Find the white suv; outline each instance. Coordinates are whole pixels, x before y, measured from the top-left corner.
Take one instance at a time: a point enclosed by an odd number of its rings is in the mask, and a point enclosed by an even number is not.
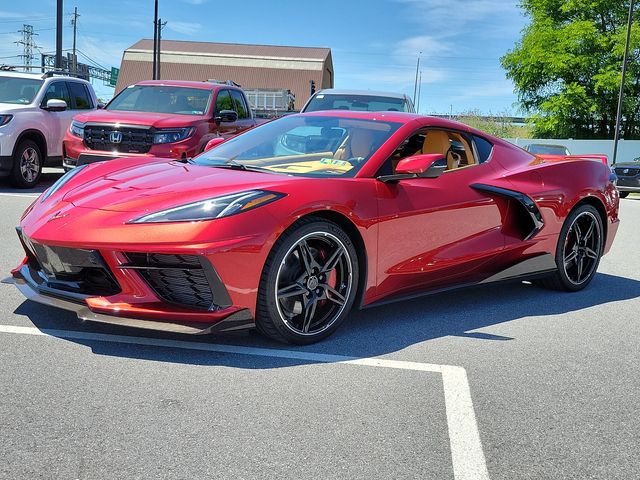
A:
[[[0,176],[9,176],[12,183],[17,187],[30,188],[36,185],[41,174],[43,166],[56,166],[62,164],[62,141],[74,115],[86,110],[96,109],[98,103],[94,90],[89,82],[57,72],[49,72],[44,74],[22,73],[7,71],[0,71]]]

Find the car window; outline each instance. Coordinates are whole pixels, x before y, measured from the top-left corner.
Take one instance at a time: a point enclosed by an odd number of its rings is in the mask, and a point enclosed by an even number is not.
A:
[[[92,100],[85,85],[81,83],[77,82],[67,82],[71,97],[75,105],[68,107],[75,109],[89,109],[93,108]]]
[[[231,90],[230,92],[233,99],[234,106],[234,110],[238,113],[238,119],[245,119],[249,117],[249,113],[244,97],[241,92],[235,90]]]
[[[195,164],[215,167],[226,166],[243,166],[247,168],[290,175],[312,177],[353,177],[357,172],[392,134],[400,127],[400,123],[377,120],[354,119],[325,116],[286,116],[285,117],[263,124],[225,142],[193,159]]]
[[[447,171],[474,165],[478,163],[474,154],[470,138],[464,133],[455,131],[429,128],[421,128],[405,139],[396,149],[378,171],[377,176],[394,174],[397,164],[403,159],[414,155],[427,154],[441,154],[443,158],[435,163],[434,166],[443,168]]]
[[[323,110],[341,110],[364,111],[394,111],[407,112],[412,109],[403,98],[386,97],[374,95],[355,95],[327,94],[319,93],[312,98],[304,110],[305,112],[309,112]]]
[[[68,108],[72,108],[71,98],[65,81],[57,81],[53,82],[48,86],[41,104],[45,108],[47,103],[50,99],[55,99],[64,100],[66,103]]]
[[[482,163],[486,162],[490,157],[493,150],[493,145],[488,141],[481,137],[474,135],[473,139],[479,158],[479,162]]]
[[[214,111],[219,112],[223,110],[234,110],[233,101],[228,90],[220,90],[217,95],[216,100],[216,107]]]
[[[134,85],[123,90],[107,105],[106,110],[125,111],[132,111],[194,115],[204,115],[207,111],[211,96],[211,90],[206,89],[166,85]]]
[[[23,104],[27,104],[31,103],[41,87],[43,83],[43,80],[19,78],[13,77],[4,77],[0,76],[0,103]]]

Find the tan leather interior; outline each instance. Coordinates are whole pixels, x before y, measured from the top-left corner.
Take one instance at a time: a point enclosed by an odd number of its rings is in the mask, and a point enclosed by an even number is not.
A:
[[[374,139],[373,132],[365,129],[357,129],[353,128],[350,132],[348,136],[336,151],[334,158],[342,160],[346,160],[359,157],[366,158],[371,152]]]
[[[448,155],[450,147],[449,135],[445,131],[437,130],[428,130],[426,138],[422,150],[422,154],[442,154],[447,160],[447,171],[458,167],[458,163],[459,159],[457,159],[452,155]]]

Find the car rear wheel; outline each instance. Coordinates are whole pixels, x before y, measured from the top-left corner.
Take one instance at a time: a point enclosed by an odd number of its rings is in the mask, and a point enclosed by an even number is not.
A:
[[[344,322],[356,295],[358,276],[357,255],[353,244],[348,235],[335,223],[317,218],[302,219],[277,241],[264,267],[260,288],[256,320],[257,330],[269,337],[286,343],[307,344],[316,342],[330,335]]]
[[[624,191],[620,191],[619,194],[620,198],[626,198],[628,196],[630,192]]]
[[[13,160],[13,165],[11,173],[11,181],[13,185],[19,188],[32,188],[37,184],[42,172],[42,158],[40,149],[36,143],[30,140],[24,140],[19,144],[14,153]]]
[[[586,287],[594,277],[602,254],[604,244],[603,225],[600,215],[596,209],[589,205],[581,205],[569,214],[561,230],[559,237],[556,254],[556,262],[558,269],[552,276],[538,280],[534,283],[549,288],[568,291],[577,291]]]

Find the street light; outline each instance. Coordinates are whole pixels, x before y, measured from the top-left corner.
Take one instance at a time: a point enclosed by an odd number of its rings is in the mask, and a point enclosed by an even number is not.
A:
[[[616,121],[614,136],[614,146],[612,162],[614,164],[616,163],[619,138],[621,125],[625,78],[626,75],[630,37],[633,19],[633,12],[635,0],[630,0],[625,48],[623,59],[622,71],[620,87],[618,101]]]

